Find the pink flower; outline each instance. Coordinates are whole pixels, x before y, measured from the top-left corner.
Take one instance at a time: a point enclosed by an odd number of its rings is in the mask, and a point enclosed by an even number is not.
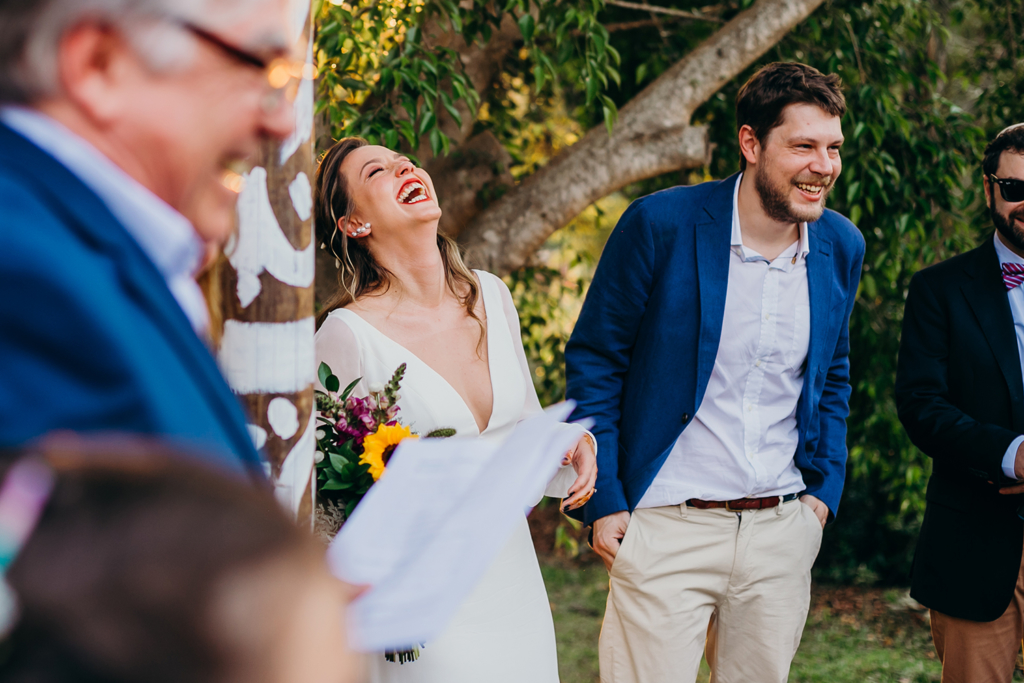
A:
[[[372,415],[373,408],[368,399],[363,399],[356,397],[349,397],[346,401],[345,407],[349,415],[349,425],[354,428],[362,430],[361,435],[374,431],[377,425]]]

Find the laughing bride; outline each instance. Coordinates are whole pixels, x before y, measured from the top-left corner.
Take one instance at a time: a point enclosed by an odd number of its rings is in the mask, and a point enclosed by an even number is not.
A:
[[[346,138],[330,149],[322,160],[317,176],[316,225],[319,240],[339,261],[339,289],[321,314],[315,340],[317,363],[326,362],[340,379],[363,377],[354,394],[364,396],[371,384],[387,382],[397,365],[408,364],[399,402],[404,422],[420,433],[451,426],[461,435],[504,436],[522,419],[540,410],[521,341],[518,317],[506,285],[491,273],[467,270],[453,241],[437,232],[441,212],[429,175],[401,155],[357,138]],[[554,629],[549,604],[525,516],[512,536],[439,639],[426,644],[418,661],[402,664],[386,661],[382,655],[370,659],[372,683],[558,683]],[[581,430],[581,438],[546,493],[566,498],[563,510],[579,507],[592,495],[597,470],[591,439]]]

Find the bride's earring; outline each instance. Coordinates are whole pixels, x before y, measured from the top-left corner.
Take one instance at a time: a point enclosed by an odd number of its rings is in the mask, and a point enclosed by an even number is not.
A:
[[[352,237],[357,237],[367,232],[372,225],[368,222],[362,225],[354,230],[351,234]]]

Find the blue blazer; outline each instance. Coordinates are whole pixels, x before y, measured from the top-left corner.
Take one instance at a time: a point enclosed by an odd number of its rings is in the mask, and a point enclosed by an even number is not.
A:
[[[11,129],[0,124],[0,448],[15,447],[56,429],[89,432],[115,431],[159,435],[219,466],[263,479],[262,466],[246,430],[244,414],[204,343],[199,339],[156,267],[99,198],[62,164]]]
[[[598,448],[597,492],[580,511],[585,524],[615,512],[634,509],[664,463],[672,447],[700,407],[715,361],[721,336],[728,280],[734,189],[738,175],[725,180],[669,189],[637,200],[627,209],[608,240],[573,334],[566,347],[567,397],[578,402],[573,418],[592,417]],[[865,246],[863,238],[851,221],[828,209],[818,221],[810,224],[807,266],[810,308],[810,337],[803,388],[797,410],[799,441],[794,461],[802,473],[807,493],[820,498],[834,515],[843,489],[847,451],[845,442],[849,395],[848,324],[858,287]]]

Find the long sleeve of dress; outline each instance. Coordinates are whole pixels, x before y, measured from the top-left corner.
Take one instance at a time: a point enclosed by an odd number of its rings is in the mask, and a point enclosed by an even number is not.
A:
[[[509,290],[502,280],[498,279],[505,316],[512,337],[516,355],[519,361],[526,386],[526,396],[520,421],[543,411],[534,384],[522,341],[522,337],[519,317]],[[559,498],[566,497],[569,488],[578,476],[571,464],[561,467],[545,489],[544,495]],[[585,431],[577,425],[566,425],[566,429],[572,429],[577,431],[582,435]]]
[[[330,367],[331,371],[339,380],[342,388],[363,375],[363,371],[357,339],[348,324],[339,317],[329,316],[314,337],[316,363],[318,370],[321,362],[325,363]],[[353,391],[354,395],[365,396],[369,393],[364,381],[360,381]],[[320,391],[327,391],[316,378],[315,388]]]

